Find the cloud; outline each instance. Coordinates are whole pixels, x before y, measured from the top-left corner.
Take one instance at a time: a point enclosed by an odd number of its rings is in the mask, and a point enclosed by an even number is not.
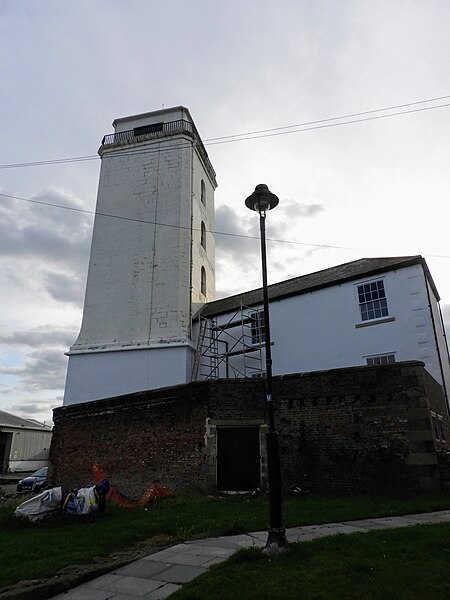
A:
[[[261,285],[260,262],[260,240],[259,219],[256,213],[243,216],[237,211],[226,205],[220,205],[216,211],[216,231],[234,234],[232,235],[216,235],[216,247],[217,277],[218,281],[228,281],[228,285],[217,290],[217,296],[222,297]],[[305,203],[290,199],[282,201],[284,212],[273,210],[267,215],[266,228],[268,259],[268,274],[271,283],[303,273],[300,262],[323,249],[300,241],[295,243],[299,238],[299,231],[305,219],[312,220],[326,210],[324,205],[309,197]],[[237,273],[233,279],[228,276],[231,272]],[[286,214],[290,216],[286,221]]]
[[[49,424],[51,421],[51,414],[52,409],[62,405],[62,396],[52,397],[38,397],[40,398],[26,399],[22,400],[9,405],[6,408],[7,412],[26,418],[34,419]]]
[[[0,204],[0,257],[7,258],[41,260],[55,264],[67,263],[70,259],[71,267],[85,265],[89,252],[89,242],[92,223],[92,219],[90,215],[57,208],[10,199],[4,200]],[[45,202],[70,208],[84,209],[83,202],[66,192],[52,190],[45,193],[32,196],[30,200],[38,202]]]
[[[287,214],[288,214],[295,219],[298,217],[307,218],[314,218],[320,213],[326,211],[324,204],[313,199],[307,202],[302,202],[297,200],[291,199],[284,199],[283,202],[283,206]]]
[[[77,306],[81,306],[89,253],[89,246],[93,219],[90,215],[14,200],[0,203],[0,265],[3,273],[10,283],[24,294],[44,292],[57,302],[69,302]],[[79,209],[84,208],[81,200],[62,190],[51,190],[47,192],[33,196],[33,200]]]
[[[67,358],[64,354],[76,337],[77,329],[73,327],[63,327],[41,326],[27,330],[17,330],[0,334],[0,346],[7,349],[7,356],[14,356],[14,360],[9,359],[8,366],[0,366],[0,374],[4,379],[4,383],[0,383],[0,395],[3,399],[2,406],[5,410],[26,417],[49,421],[52,408],[62,403],[62,399],[67,365]],[[11,402],[12,398],[21,400]]]
[[[64,387],[64,383],[67,364],[67,360],[62,351],[55,348],[41,348],[31,352],[26,357],[23,366],[0,367],[0,374],[7,375],[14,375],[20,377],[19,384],[15,387],[16,391],[47,390],[52,390],[56,389],[60,390]]]
[[[6,333],[0,334],[0,344],[4,344],[10,347],[16,347],[27,346],[33,348],[43,347],[47,345],[68,348],[73,341],[77,333],[77,328],[64,327],[40,326],[29,330],[17,330]]]
[[[46,291],[51,295],[53,299],[59,302],[65,302],[70,303],[80,308],[82,307],[85,284],[85,279],[74,273],[70,274],[52,271],[43,272],[43,281]]]

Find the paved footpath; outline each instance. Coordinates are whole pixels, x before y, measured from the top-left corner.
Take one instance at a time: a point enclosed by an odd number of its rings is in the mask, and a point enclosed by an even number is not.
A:
[[[180,588],[182,584],[205,572],[210,566],[221,562],[241,548],[264,547],[267,536],[266,530],[252,533],[226,537],[211,538],[182,543],[143,558],[56,596],[51,600],[134,600],[138,598],[145,600],[157,600],[169,597],[174,592]],[[306,526],[287,529],[286,536],[289,542],[299,542],[342,533],[347,534],[374,530],[444,522],[450,522],[450,510],[438,512],[351,521],[312,526]]]

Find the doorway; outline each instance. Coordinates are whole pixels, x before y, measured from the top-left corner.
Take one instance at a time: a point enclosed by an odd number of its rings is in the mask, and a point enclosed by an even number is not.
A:
[[[8,470],[10,454],[12,439],[12,433],[0,432],[0,473],[6,473]]]
[[[217,427],[217,489],[225,491],[249,491],[257,489],[261,484],[260,427]]]

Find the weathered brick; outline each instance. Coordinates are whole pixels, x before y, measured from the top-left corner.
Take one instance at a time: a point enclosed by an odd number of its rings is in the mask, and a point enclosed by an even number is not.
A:
[[[427,486],[436,488],[449,477],[450,469],[445,453],[449,451],[450,427],[441,388],[418,362],[373,367],[361,367],[274,377],[274,398],[277,429],[279,433],[282,475],[285,488],[302,482],[307,473],[310,489],[355,491],[374,490],[388,488],[417,490]],[[265,386],[263,381],[251,379],[229,379],[199,382],[55,409],[55,424],[51,452],[54,482],[67,489],[85,484],[92,479],[92,464],[98,464],[116,488],[128,496],[139,498],[156,479],[169,487],[182,480],[210,490],[215,484],[215,430],[211,423],[226,423],[231,426],[266,422]],[[446,440],[436,438],[431,414],[440,415]],[[262,472],[264,481],[265,455],[262,449]]]

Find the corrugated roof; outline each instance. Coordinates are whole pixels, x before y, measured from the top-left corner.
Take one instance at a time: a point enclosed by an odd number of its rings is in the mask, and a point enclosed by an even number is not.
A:
[[[0,410],[0,427],[5,427],[26,429],[33,430],[40,430],[51,431],[52,427],[31,419],[27,419],[5,412]]]
[[[312,273],[273,284],[268,287],[269,299],[273,300],[309,292],[380,273],[417,264],[423,264],[429,283],[439,301],[439,296],[425,261],[420,255],[413,256],[374,258],[364,258]],[[262,288],[258,288],[243,293],[207,303],[198,313],[205,318],[229,312],[240,308],[241,304],[245,306],[254,306],[262,303]]]

